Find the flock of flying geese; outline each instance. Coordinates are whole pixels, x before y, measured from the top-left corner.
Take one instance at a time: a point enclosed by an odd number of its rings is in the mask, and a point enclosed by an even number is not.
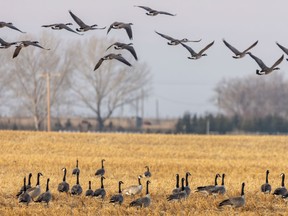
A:
[[[249,47],[243,51],[240,51],[223,39],[224,44],[236,55],[232,57],[237,59],[242,58],[247,54],[253,58],[259,66],[261,68],[256,70],[256,74],[261,75],[265,75],[279,69],[278,65],[284,60],[284,54],[270,67],[266,66],[262,60],[254,55],[248,51],[258,44],[258,40]],[[84,22],[77,16],[69,10],[69,13],[73,19],[79,26],[76,31],[69,27],[73,23],[60,23],[44,25],[41,26],[47,28],[51,28],[54,30],[59,30],[63,29],[71,32],[77,34],[84,35],[78,32],[85,32],[91,30],[100,29],[104,29],[107,27],[100,27],[96,24],[88,25]],[[214,41],[210,43],[198,52],[194,51],[191,47],[184,43],[191,42],[199,42],[202,40],[190,40],[186,38],[180,39],[176,39],[170,36],[155,31],[157,34],[166,39],[169,40],[168,45],[176,45],[181,44],[190,54],[189,59],[199,59],[203,56],[208,55],[205,53],[214,43]],[[29,41],[7,42],[0,38],[0,48],[8,48],[13,45],[16,45],[16,48],[13,54],[13,58],[17,57],[19,53],[23,47],[34,46],[43,49],[50,50],[41,46],[38,41]],[[105,60],[117,60],[128,66],[133,66],[120,54],[111,53],[106,55],[99,59],[94,68],[94,71],[98,69]],[[133,39],[132,28],[131,29],[132,23],[117,22],[113,22],[109,27],[107,31],[107,35],[112,29],[124,29],[131,41]],[[128,43],[116,42],[108,47],[107,50],[111,47],[114,46],[115,49],[120,50],[126,49],[131,53],[136,60],[138,60],[135,50],[132,43]],[[134,6],[146,10],[146,14],[149,16],[164,15],[173,16],[177,15],[168,12],[156,10],[146,6]],[[26,33],[15,27],[12,23],[8,22],[0,22],[0,28],[7,27],[18,31],[22,33]],[[288,56],[288,48],[285,47],[276,42],[276,43]]]
[[[109,200],[109,203],[122,205],[124,201],[124,196],[131,196],[134,200],[128,204],[131,207],[136,207],[140,208],[145,207],[149,207],[151,203],[151,199],[149,191],[150,178],[152,175],[148,166],[145,166],[146,170],[143,175],[138,175],[138,184],[129,186],[122,190],[121,185],[125,183],[122,181],[118,181],[118,193],[112,195]],[[25,176],[23,185],[17,194],[19,203],[23,203],[27,205],[32,201],[37,202],[43,202],[48,205],[52,199],[52,195],[49,186],[49,177],[47,180],[45,192],[41,194],[40,180],[40,176],[44,176],[39,172],[37,175],[37,180],[35,188],[31,186],[31,181],[32,173],[29,174],[28,179],[28,183],[26,186],[26,178]],[[191,176],[190,172],[186,172],[185,177],[181,177],[181,187],[179,183],[180,181],[180,175],[176,173],[176,186],[172,189],[170,194],[166,197],[167,201],[180,201],[185,200],[188,198],[192,191],[189,185],[189,176]],[[80,170],[78,164],[78,160],[76,160],[76,167],[72,170],[72,175],[76,175],[76,183],[70,190],[70,184],[66,182],[67,168],[62,169],[64,173],[62,182],[59,183],[57,189],[59,193],[64,193],[69,194],[72,196],[78,196],[82,195],[83,191],[79,181]],[[208,196],[211,195],[215,196],[219,195],[223,195],[226,193],[225,182],[225,175],[223,172],[222,177],[220,174],[216,174],[215,178],[214,185],[210,185],[200,186],[193,190],[194,193],[201,193]],[[91,187],[91,181],[88,182],[88,188],[85,193],[85,197],[94,197],[99,199],[103,202],[106,197],[106,191],[104,186],[105,172],[104,163],[105,159],[101,159],[101,168],[95,172],[95,176],[100,178],[100,182],[101,186],[94,191]],[[245,195],[244,190],[245,184],[243,181],[241,188],[241,192],[240,196],[232,197],[225,199],[218,204],[218,207],[227,206],[236,207],[236,208],[245,206]],[[285,186],[285,174],[281,172],[281,186],[275,189],[273,193],[274,196],[282,197],[284,200],[288,200],[288,192]],[[265,194],[269,194],[272,192],[272,188],[268,181],[269,169],[266,172],[266,181],[260,188],[261,192]],[[142,178],[148,179],[146,182],[146,192],[145,196],[134,199],[136,195],[141,194],[143,187],[141,183]],[[222,178],[221,185],[218,185],[218,178]]]

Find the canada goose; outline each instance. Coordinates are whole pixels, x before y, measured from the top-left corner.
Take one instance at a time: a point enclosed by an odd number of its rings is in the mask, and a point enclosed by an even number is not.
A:
[[[204,193],[208,195],[211,195],[212,194],[212,190],[218,185],[217,181],[218,177],[221,177],[220,174],[216,174],[214,182],[214,185],[201,186],[197,187],[197,190],[196,188],[195,192],[199,192]]]
[[[80,32],[84,32],[90,30],[103,29],[107,28],[105,27],[99,28],[95,27],[99,25],[95,24],[94,24],[90,26],[86,24],[78,17],[75,14],[74,15],[70,9],[69,12],[74,21],[79,25],[79,28],[76,28],[76,31]]]
[[[151,202],[151,198],[149,192],[149,184],[152,183],[148,180],[147,179],[146,186],[146,195],[143,197],[137,199],[133,201],[128,205],[130,206],[139,207],[143,208],[141,207],[147,207],[149,206]]]
[[[278,196],[282,196],[286,194],[287,193],[287,189],[285,187],[285,182],[284,184],[285,180],[285,175],[286,174],[282,173],[280,174],[281,178],[282,176],[281,187],[275,189],[273,193],[273,195]]]
[[[228,206],[237,207],[235,208],[241,207],[245,205],[245,199],[244,190],[245,184],[244,182],[242,183],[241,196],[237,197],[233,197],[222,201],[222,202],[219,203],[219,207],[223,206],[227,206],[228,204]]]
[[[93,190],[91,188],[91,181],[89,181],[89,186],[87,191],[85,192],[85,196],[93,196],[94,194]]]
[[[243,58],[249,50],[253,48],[253,47],[257,45],[258,41],[255,42],[249,47],[243,51],[241,52],[231,45],[226,41],[223,39],[224,44],[235,54],[235,56],[231,56],[236,59]]]
[[[214,44],[214,41],[213,41],[197,53],[190,47],[186,45],[183,43],[180,44],[184,47],[190,52],[191,56],[188,57],[188,59],[198,59],[202,57],[202,56],[206,56],[208,55],[203,53]]]
[[[0,28],[7,27],[18,31],[22,33],[27,33],[25,32],[24,32],[15,27],[11,22],[6,23],[8,22],[2,22],[4,21],[0,22]]]
[[[109,203],[117,204],[117,202],[120,206],[123,202],[124,200],[124,198],[122,194],[121,188],[121,184],[125,184],[121,181],[119,181],[118,186],[118,194],[112,195],[110,199]]]
[[[180,39],[176,39],[164,34],[160,33],[156,31],[155,31],[157,34],[166,39],[170,41],[166,43],[169,45],[177,45],[181,43],[192,42],[200,42],[201,40],[202,39],[198,40],[189,40],[186,38]]]
[[[25,184],[26,190],[30,188],[31,188],[31,181],[32,173],[29,173],[28,179],[28,183],[27,186],[25,181]],[[24,185],[23,185],[20,190],[16,195],[18,197],[23,193],[24,189]]]
[[[285,47],[281,45],[277,42],[275,43],[279,46],[277,47],[281,47],[280,48],[286,55],[288,55],[288,49]],[[286,60],[288,61],[288,57]]]
[[[138,61],[137,55],[135,51],[135,50],[132,45],[134,44],[131,43],[127,44],[125,43],[115,42],[106,49],[107,51],[110,47],[114,46],[115,49],[118,50],[126,49],[127,50],[132,54],[136,61],[137,59]]]
[[[76,161],[76,167],[73,169],[72,174],[72,175],[76,175],[78,172],[80,175],[80,169],[78,167],[78,158]]]
[[[27,192],[30,196],[33,201],[35,200],[33,199],[40,195],[41,191],[40,182],[40,176],[43,176],[43,174],[39,172],[37,175],[37,182],[35,187],[32,187],[27,190]]]
[[[103,181],[105,178],[104,176],[101,176],[101,187],[95,190],[93,196],[95,196],[97,198],[101,198],[103,201],[106,195],[106,190],[105,192]]]
[[[111,29],[120,29],[124,28],[126,31],[130,40],[134,39],[133,38],[132,32],[131,25],[133,25],[133,23],[129,23],[117,22],[113,22],[110,26],[107,31],[107,35],[109,33]]]
[[[15,50],[13,54],[13,58],[17,57],[20,52],[20,51],[23,47],[27,47],[31,45],[45,50],[49,50],[51,49],[47,49],[43,47],[38,44],[40,42],[36,41],[21,41],[20,40],[19,45],[17,45]]]
[[[172,194],[178,193],[182,190],[181,189],[179,186],[179,174],[176,174],[176,187],[172,190]]]
[[[79,182],[79,173],[76,174],[77,177],[76,181],[76,185],[74,185],[71,189],[71,194],[74,195],[80,195],[82,192],[82,188]]]
[[[275,70],[279,70],[280,68],[275,66],[279,65],[283,60],[284,59],[284,55],[281,56],[271,67],[267,67],[263,62],[262,60],[252,54],[253,53],[248,52],[247,54],[249,54],[256,62],[260,67],[262,69],[260,70],[257,69],[256,72],[257,75],[266,75],[274,71]]]
[[[66,194],[69,190],[69,185],[66,181],[66,172],[67,172],[66,168],[64,168],[62,169],[64,173],[63,177],[63,181],[62,182],[58,184],[58,191],[61,192],[66,192]]]
[[[186,180],[186,184],[184,188],[184,189],[186,192],[187,196],[189,196],[191,192],[191,190],[189,186],[188,177],[192,175],[191,174],[190,172],[186,172],[186,178],[185,182]]]
[[[226,193],[225,183],[224,182],[225,175],[223,172],[222,177],[222,181],[221,185],[217,185],[213,188],[211,190],[211,194],[215,195],[219,194],[222,195]]]
[[[46,187],[46,192],[42,193],[37,199],[35,202],[46,202],[47,206],[50,200],[51,202],[52,196],[52,195],[50,191],[49,190],[49,183],[50,179],[48,177]]]
[[[152,176],[150,170],[148,166],[146,166],[144,167],[148,170],[145,171],[143,175],[147,178],[150,178]]]
[[[47,28],[51,27],[51,29],[56,30],[60,30],[64,29],[71,32],[75,33],[79,35],[83,35],[84,34],[80,34],[69,27],[68,26],[68,25],[72,25],[72,23],[55,23],[57,24],[52,24],[44,25],[40,26],[43,27]]]
[[[95,176],[100,177],[100,176],[104,176],[105,173],[104,164],[105,159],[102,159],[101,162],[101,168],[96,171]]]
[[[115,54],[111,53],[101,58],[95,66],[94,71],[98,69],[101,65],[104,60],[110,60],[115,59],[129,66],[131,66],[131,65],[124,57],[123,58],[121,54]]]
[[[183,199],[186,199],[187,197],[187,195],[184,184],[185,178],[182,178],[181,181],[181,191],[177,193],[174,193],[168,196],[167,199],[169,201],[179,201]]]
[[[25,203],[27,205],[31,202],[31,198],[29,194],[27,193],[26,188],[26,177],[24,177],[23,193],[18,197],[19,204],[20,203]]]
[[[138,185],[133,185],[128,187],[123,190],[123,194],[127,195],[131,195],[133,196],[138,194],[142,191],[142,187],[141,180],[142,176],[140,174],[138,177]]]
[[[167,12],[162,11],[158,11],[146,6],[139,6],[135,5],[134,7],[138,7],[143,9],[149,12],[146,13],[146,15],[151,16],[155,16],[159,14],[167,15],[172,16],[176,16],[176,14],[172,14]]]
[[[1,43],[0,49],[6,49],[13,45],[16,45],[18,43],[16,42],[7,42],[0,38],[0,45]]]
[[[261,192],[266,193],[264,194],[270,193],[272,189],[271,186],[268,181],[269,170],[267,170],[266,173],[266,180],[265,184],[262,184],[261,187]]]

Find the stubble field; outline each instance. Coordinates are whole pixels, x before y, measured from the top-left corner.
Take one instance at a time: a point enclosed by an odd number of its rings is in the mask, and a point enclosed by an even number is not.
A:
[[[236,215],[286,215],[288,211],[287,205],[282,199],[276,198],[271,195],[264,195],[260,193],[260,187],[265,181],[265,173],[268,168],[270,172],[269,179],[273,190],[281,184],[280,173],[287,171],[287,159],[288,137],[284,136],[235,136],[165,135],[131,134],[109,134],[22,132],[0,131],[0,145],[1,149],[0,166],[0,215]],[[137,176],[144,173],[146,164],[150,167],[152,174],[150,188],[152,202],[149,208],[139,209],[128,207],[133,198],[126,196],[122,206],[114,206],[109,203],[109,198],[118,191],[118,180],[124,181],[123,188],[133,184],[137,184]],[[201,185],[213,184],[215,173],[226,174],[225,183],[227,191],[226,196],[208,197],[192,192],[186,201],[169,203],[166,198],[175,186],[175,174],[179,173],[182,178],[188,170],[191,174],[189,186],[192,190]],[[57,188],[63,177],[62,167],[67,167],[67,181],[71,188],[76,182],[76,178],[71,174],[76,163],[76,159],[79,159],[80,180],[84,193],[88,187],[88,181],[92,180],[92,190],[100,187],[100,180],[94,176],[95,172],[101,165],[101,158],[106,160],[104,164],[106,171],[104,183],[107,194],[104,203],[94,198],[86,198],[83,194],[78,197],[58,193]],[[41,190],[45,192],[46,179],[50,177],[50,187],[53,197],[48,207],[44,204],[35,203],[31,202],[28,206],[20,204],[15,196],[22,184],[24,176],[28,176],[31,171],[33,175],[32,185],[36,185],[36,178],[38,171],[44,175],[41,179]],[[246,183],[245,191],[246,201],[245,207],[236,209],[228,208],[221,209],[217,207],[220,201],[231,196],[239,196],[242,182]],[[140,196],[145,196],[145,188]],[[145,185],[146,179],[142,179],[142,184]]]

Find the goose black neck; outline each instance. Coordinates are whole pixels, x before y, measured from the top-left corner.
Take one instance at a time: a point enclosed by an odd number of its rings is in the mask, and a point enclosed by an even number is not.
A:
[[[46,192],[49,191],[49,183],[50,179],[48,177],[46,187]]]
[[[38,173],[37,177],[37,181],[36,185],[40,185],[40,173]]]
[[[76,166],[78,169],[78,160],[76,160]]]
[[[142,178],[138,177],[138,184],[141,185],[141,179]]]
[[[149,172],[149,167],[148,166],[146,167],[148,172]]]
[[[187,172],[186,175],[186,187],[190,186],[189,185],[188,178],[189,174]]]
[[[285,174],[283,172],[282,177],[282,181],[281,186],[284,187],[285,185],[284,180],[285,182]]]
[[[104,169],[104,160],[101,161],[102,169]]]
[[[105,178],[101,177],[101,188],[104,188],[103,179]]]
[[[148,187],[150,182],[148,180],[146,183],[146,195],[150,194],[149,193],[149,191]]]
[[[268,185],[268,179],[269,171],[267,171],[266,174],[266,182]]]
[[[244,191],[245,183],[242,183],[241,196],[244,196]]]
[[[89,190],[91,190],[91,181],[89,181]]]
[[[179,188],[179,175],[177,173],[176,178],[176,188]]]
[[[67,172],[65,167],[64,171],[63,182],[67,181],[66,180],[66,172]]]
[[[79,173],[77,171],[77,178],[76,183],[78,186],[79,182]]]
[[[118,190],[119,188],[118,192],[121,193],[122,192],[121,187],[122,182],[120,181],[118,185]]]
[[[183,177],[181,180],[181,190],[184,191],[185,187],[184,188],[184,183],[185,179]]]
[[[32,174],[30,172],[28,180],[28,185],[31,185],[31,180]]]
[[[24,180],[23,191],[26,192],[26,177],[24,177]]]
[[[215,177],[215,186],[219,185],[218,184],[217,181],[218,177],[218,173]]]
[[[223,174],[222,177],[222,186],[224,186],[224,182],[225,174]]]

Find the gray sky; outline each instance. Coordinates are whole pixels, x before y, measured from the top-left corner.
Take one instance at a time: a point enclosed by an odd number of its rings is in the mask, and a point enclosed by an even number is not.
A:
[[[223,37],[239,50],[243,50],[259,39],[258,45],[252,50],[253,54],[259,57],[270,67],[283,53],[276,45],[276,41],[288,48],[288,35],[286,14],[288,6],[288,0],[269,1],[265,0],[244,0],[240,1],[228,0],[203,0],[199,1],[189,0],[175,0],[163,1],[147,0],[143,1],[127,0],[80,0],[1,0],[1,20],[12,23],[20,29],[28,33],[39,34],[44,30],[40,25],[62,22],[73,22],[73,29],[77,26],[70,16],[67,10],[71,10],[87,24],[97,24],[101,26],[108,26],[115,21],[130,22],[134,23],[132,27],[134,39],[133,43],[140,61],[149,64],[153,78],[153,93],[145,102],[145,116],[156,117],[156,99],[159,103],[160,117],[181,117],[185,111],[201,114],[211,111],[217,111],[216,107],[210,101],[213,94],[213,88],[223,78],[242,77],[250,74],[254,75],[258,65],[248,56],[237,61],[231,57],[232,53],[222,42]],[[197,51],[201,49],[215,39],[215,44],[205,53],[209,55],[196,61],[187,59],[189,52],[183,46],[167,46],[167,40],[155,34],[155,30],[176,38],[202,39],[201,43],[191,43],[187,44]],[[94,35],[104,38],[118,38],[122,41],[129,42],[127,35],[124,31],[112,31],[106,36],[107,29],[88,32],[82,37],[88,37]],[[153,17],[147,16],[143,9],[132,7],[135,5],[144,5],[152,8],[178,14],[174,17],[160,15]],[[0,37],[9,41],[19,38],[20,33],[9,29],[1,29]],[[59,37],[69,40],[80,39],[78,35],[67,32],[59,32]],[[283,61],[280,66],[281,70],[273,73],[286,73],[288,68],[287,63]]]

